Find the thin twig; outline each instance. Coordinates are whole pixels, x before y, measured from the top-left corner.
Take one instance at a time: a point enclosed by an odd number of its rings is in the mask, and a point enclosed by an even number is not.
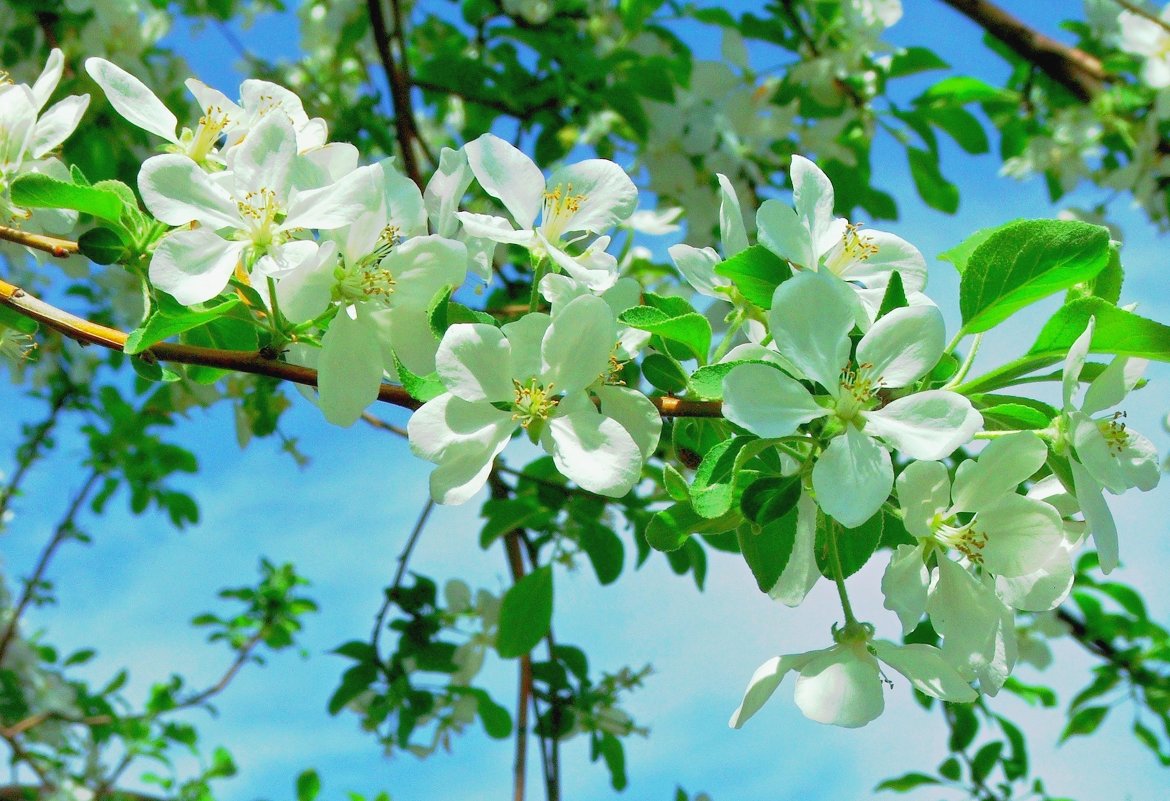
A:
[[[410,558],[431,513],[435,504],[433,499],[428,496],[404,547],[397,560],[398,566],[390,587],[386,589],[384,602],[377,614],[371,640],[375,654],[377,653],[381,634],[387,615],[392,604],[396,602],[404,579]]]
[[[233,351],[162,342],[152,346],[137,355],[145,359],[208,366],[245,373],[263,375],[308,386],[317,386],[318,374],[315,370],[271,359],[258,352]],[[16,286],[0,280],[0,304],[82,343],[94,344],[118,351],[124,350],[128,335],[124,332],[73,315],[38,299]],[[650,399],[663,417],[721,418],[721,402],[688,400],[669,397],[651,397]],[[423,405],[410,396],[403,387],[382,383],[377,400],[413,410]]]
[[[7,484],[0,488],[0,531],[4,526],[4,517],[9,507],[11,500],[19,491],[21,485],[30,468],[39,458],[41,449],[48,440],[58,421],[60,414],[69,400],[76,391],[71,383],[64,389],[54,395],[48,416],[34,427],[32,435],[18,450],[18,459],[17,466]]]
[[[404,428],[390,423],[369,412],[365,412],[361,415],[361,419],[373,428],[391,433],[403,438],[408,438],[408,431]]]
[[[19,627],[20,618],[31,603],[53,557],[59,546],[74,533],[75,519],[102,474],[97,470],[93,470],[80,490],[76,493],[67,510],[41,554],[31,576],[26,580],[24,588],[18,601],[12,612],[6,628],[0,640],[0,665]]]
[[[406,174],[420,189],[425,188],[414,149],[414,141],[417,137],[414,120],[409,80],[404,49],[401,55],[401,68],[394,58],[391,48],[391,38],[381,0],[366,0],[373,33],[374,43],[387,76],[393,107],[396,135],[403,159],[403,167]],[[397,22],[400,26],[397,4],[393,3]]]
[[[58,258],[63,258],[79,253],[79,248],[76,242],[49,236],[27,232],[6,226],[0,226],[0,239],[6,240],[48,253]]]

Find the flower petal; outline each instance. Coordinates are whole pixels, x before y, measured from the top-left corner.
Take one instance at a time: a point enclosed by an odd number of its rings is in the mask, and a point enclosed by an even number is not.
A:
[[[542,313],[531,313],[504,325],[501,329],[511,344],[513,377],[523,383],[541,375],[541,352],[542,344],[552,320],[550,316]]]
[[[141,80],[109,61],[95,56],[85,60],[85,69],[103,91],[114,110],[132,124],[173,143],[177,143],[177,118]]]
[[[855,325],[858,314],[864,314],[852,290],[843,282],[831,275],[805,271],[780,284],[773,296],[772,307],[768,314],[769,327],[774,337],[777,350],[808,378],[835,394],[839,389],[841,371],[848,363],[850,346],[848,335]]]
[[[1141,378],[1148,363],[1145,359],[1131,358],[1119,355],[1090,384],[1081,406],[1082,411],[1091,415],[1120,404]]]
[[[464,150],[471,168],[484,191],[501,202],[522,229],[531,229],[542,204],[545,190],[545,180],[538,166],[522,152],[497,136],[487,133],[465,145]]]
[[[564,196],[578,198],[574,210],[567,212],[568,216],[560,230],[562,234],[573,232],[602,233],[628,218],[637,207],[637,189],[625,171],[614,162],[603,159],[589,159],[557,169],[548,179],[546,191],[551,193],[562,192]],[[542,218],[541,229],[545,228],[550,221]]]
[[[856,353],[856,361],[860,364],[870,364],[869,374],[880,379],[883,387],[897,388],[908,386],[930,371],[938,362],[945,347],[945,328],[941,313],[936,308],[928,306],[896,308],[877,321],[859,342]]]
[[[829,178],[815,163],[799,155],[793,155],[789,171],[793,187],[793,204],[797,213],[805,220],[814,242],[818,241],[822,234],[834,221],[833,215],[835,202],[834,189]],[[813,263],[805,266],[815,269],[817,264]]]
[[[1075,494],[1098,552],[1099,561],[1102,572],[1107,574],[1117,567],[1119,559],[1119,548],[1116,524],[1102,493],[1102,487],[1084,467],[1073,458],[1069,462],[1073,478]]]
[[[863,642],[837,645],[816,655],[801,667],[795,690],[795,702],[805,716],[818,722],[852,728],[863,726],[880,716],[884,708],[884,698],[878,662],[867,650]]]
[[[938,574],[929,596],[927,611],[935,628],[944,639],[942,647],[943,654],[965,679],[979,679],[981,691],[989,695],[997,694],[1014,666],[1017,654],[1013,613],[1000,600],[991,587],[981,582],[949,558],[939,557]]]
[[[930,696],[951,702],[968,703],[977,699],[978,694],[947,662],[938,648],[923,644],[911,644],[900,646],[886,640],[874,640],[872,645],[879,659],[906,677],[916,689]]]
[[[242,242],[226,240],[206,229],[176,231],[163,238],[156,248],[149,266],[149,279],[154,286],[172,295],[180,304],[189,305],[210,300],[226,287],[238,263],[246,245]]]
[[[565,306],[553,320],[544,338],[541,351],[542,361],[541,374],[545,384],[553,384],[558,391],[569,393],[584,389],[608,371],[611,355],[617,342],[616,324],[611,310],[604,300],[595,296],[583,296],[575,299]]]
[[[337,262],[336,242],[323,241],[312,259],[303,263],[296,269],[279,278],[276,285],[276,292],[282,315],[295,324],[308,321],[325,311],[331,301],[332,289],[336,281],[332,273]]]
[[[70,96],[53,105],[38,120],[28,147],[32,158],[41,158],[64,142],[75,131],[91,99],[87,93],[79,96]]]
[[[1065,541],[1062,521],[1053,507],[1041,501],[1014,494],[1005,494],[992,507],[980,509],[976,517],[976,528],[986,534],[987,542],[981,553],[985,569],[993,574],[1011,578],[1030,574],[1039,569],[1058,551],[1062,549]]]
[[[997,594],[1010,606],[1025,611],[1042,612],[1054,609],[1067,597],[1072,587],[1074,576],[1072,560],[1072,546],[1067,544],[1063,547],[1052,552],[1047,560],[1030,574],[1011,578],[997,576],[995,582]]]
[[[870,519],[887,499],[893,486],[893,471],[889,453],[869,436],[850,425],[843,435],[834,438],[814,466],[812,480],[818,503],[823,511],[848,528],[855,528]]]
[[[411,450],[418,456],[439,464],[430,477],[431,495],[437,502],[445,504],[460,504],[471,498],[485,483],[493,461],[509,440],[516,425],[508,413],[496,409],[487,403],[472,403],[447,393],[429,401],[413,413],[407,425]]]
[[[1095,317],[1090,317],[1085,330],[1074,342],[1067,354],[1062,376],[1063,408],[1069,409],[1076,391],[1082,369],[1089,350],[1095,325]]]
[[[288,197],[291,181],[291,171],[297,152],[296,134],[287,116],[279,114],[267,114],[252,128],[239,146],[233,149],[229,155],[229,167],[234,175],[239,194],[266,189],[274,193],[277,199],[283,201]]]
[[[717,173],[717,178],[720,188],[720,208],[719,212],[720,228],[720,236],[724,255],[727,259],[746,249],[749,244],[741,206],[735,189],[730,180],[723,173]]]
[[[902,625],[904,634],[908,634],[918,626],[925,611],[930,580],[929,572],[924,562],[924,543],[917,546],[900,544],[892,556],[881,581],[881,587],[884,597],[884,607],[896,613]]]
[[[803,486],[797,505],[797,524],[794,546],[788,562],[776,583],[768,592],[770,597],[790,607],[799,606],[812,588],[821,577],[815,556],[816,518],[818,513],[816,503],[812,495]]]
[[[759,242],[775,254],[799,267],[815,270],[818,255],[815,251],[811,235],[804,221],[795,210],[779,200],[770,199],[763,202],[757,212],[757,234]]]
[[[357,421],[365,409],[377,399],[383,376],[383,364],[376,330],[363,316],[359,306],[355,310],[357,319],[351,317],[348,309],[342,308],[334,318],[322,339],[322,349],[318,363],[318,380],[319,404],[327,421],[335,425],[346,427]]]
[[[148,158],[139,170],[138,183],[143,200],[149,211],[159,220],[173,226],[185,225],[195,221],[214,229],[223,228],[241,229],[244,224],[240,216],[236,202],[229,193],[212,180],[189,158],[176,154],[165,154]]]
[[[561,404],[576,407],[570,413],[550,418],[542,438],[542,444],[551,454],[558,470],[585,490],[610,497],[622,497],[630,491],[640,478],[642,462],[641,452],[630,434],[616,421],[602,416],[588,400],[574,405],[569,397]]]
[[[733,368],[723,379],[723,414],[729,420],[763,438],[778,438],[794,434],[799,425],[829,414],[827,409],[817,404],[804,385],[770,366],[763,364],[742,364]]]
[[[1044,463],[1048,454],[1047,446],[1034,432],[1022,431],[997,438],[988,444],[975,460],[967,460],[959,465],[952,490],[954,511],[975,511],[995,504],[1006,494],[1015,493],[1019,485],[1036,473]]]
[[[950,505],[951,488],[949,475],[946,466],[937,461],[914,461],[896,478],[898,500],[903,512],[904,523],[908,531],[917,538],[927,539],[933,536],[931,524],[937,515],[945,512]]]
[[[708,247],[700,249],[680,242],[667,249],[675,265],[688,283],[701,294],[710,297],[726,300],[726,295],[717,291],[718,287],[730,287],[732,283],[728,278],[715,274],[714,268],[722,261],[717,252]]]
[[[660,413],[645,395],[635,390],[622,386],[600,385],[594,391],[600,402],[601,414],[618,422],[627,432],[638,446],[644,460],[650,458],[656,450],[662,429],[662,421]]]
[[[35,103],[35,107],[38,112],[44,107],[57,87],[64,72],[64,57],[61,49],[54,47],[50,52],[44,68],[31,88],[31,93]]]
[[[729,720],[729,726],[738,729],[760,709],[772,695],[789,671],[797,669],[811,657],[822,652],[814,651],[808,653],[773,657],[761,665],[753,674],[741,702]]]
[[[872,436],[878,436],[910,458],[930,460],[946,458],[957,448],[971,441],[975,433],[982,428],[983,418],[966,397],[953,392],[942,390],[928,390],[897,399],[883,408],[865,413],[866,433]]]
[[[444,147],[440,153],[439,165],[426,187],[423,197],[427,214],[435,230],[439,235],[451,237],[457,233],[459,225],[455,214],[474,177],[464,150],[456,150]]]
[[[394,307],[411,306],[425,311],[440,288],[445,286],[458,287],[462,285],[466,276],[468,260],[466,246],[458,241],[437,236],[416,236],[396,246],[383,260],[380,266],[395,277],[395,290],[389,301]]]
[[[514,397],[513,370],[510,345],[504,334],[492,325],[460,323],[448,328],[439,346],[436,356],[436,368],[441,380],[448,390],[466,401],[480,401],[497,402],[510,400]]]

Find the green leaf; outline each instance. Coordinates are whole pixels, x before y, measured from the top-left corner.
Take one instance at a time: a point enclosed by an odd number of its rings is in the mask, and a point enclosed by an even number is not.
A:
[[[966,152],[972,154],[983,154],[989,151],[991,145],[979,119],[965,109],[958,107],[940,107],[930,109],[929,121],[944,131]]]
[[[712,333],[709,321],[700,313],[692,311],[674,315],[653,306],[638,306],[626,310],[619,315],[619,320],[628,326],[652,333],[682,345],[689,351],[690,355],[701,363],[705,361],[710,347]]]
[[[668,462],[664,462],[663,467],[663,485],[671,499],[675,501],[687,501],[690,495],[689,486],[686,480],[679,471]]]
[[[413,399],[424,403],[444,393],[446,389],[439,378],[437,372],[433,372],[426,376],[417,376],[406,367],[399,359],[396,352],[392,351],[395,369],[404,388]]]
[[[103,227],[96,227],[85,232],[78,238],[78,245],[80,253],[95,263],[101,265],[107,265],[119,262],[126,258],[128,249],[117,232],[112,229]]]
[[[321,782],[318,773],[312,768],[301,773],[296,780],[296,797],[297,801],[315,801],[320,792],[321,786]]]
[[[977,735],[979,727],[979,720],[970,705],[957,705],[952,707],[953,717],[948,747],[950,751],[956,753],[964,751],[973,743]]]
[[[926,150],[907,146],[907,154],[912,177],[919,194],[928,206],[952,214],[957,211],[959,204],[959,189],[941,174],[938,163],[937,155]]]
[[[937,778],[924,774],[911,772],[898,777],[881,782],[875,789],[879,791],[888,790],[901,793],[923,786],[941,784]]]
[[[449,286],[440,289],[432,299],[427,310],[428,321],[432,331],[436,338],[441,339],[451,325],[462,323],[479,323],[498,326],[498,321],[491,315],[481,311],[471,309],[450,299],[455,289]]]
[[[551,566],[545,566],[523,577],[505,593],[501,604],[496,649],[502,658],[515,658],[529,652],[549,632],[553,610],[553,576]]]
[[[960,274],[964,273],[971,254],[985,241],[1000,229],[993,227],[977,231],[959,244],[939,254],[938,258],[945,261],[951,262]]]
[[[742,520],[742,516],[734,511],[717,518],[709,519],[701,516],[691,507],[690,503],[681,502],[672,505],[654,514],[647,525],[645,532],[645,537],[649,545],[656,550],[670,553],[685,546],[692,533],[717,534],[734,529]]]
[[[797,527],[797,511],[792,509],[786,514],[761,525],[746,522],[739,527],[737,533],[740,550],[761,591],[767,593],[775,586],[790,558],[795,542]]]
[[[133,354],[130,358],[131,366],[136,374],[149,381],[170,383],[180,380],[181,376],[171,368],[153,359],[146,359]]]
[[[691,391],[698,397],[705,400],[722,400],[723,380],[728,373],[737,366],[745,364],[763,364],[779,369],[774,363],[761,360],[750,359],[716,363],[698,368],[690,377],[689,383]]]
[[[930,70],[949,69],[950,65],[939,57],[935,52],[925,47],[914,46],[898,50],[891,59],[888,71],[889,77],[894,78]]]
[[[892,271],[877,317],[879,319],[895,309],[909,306],[900,272]]]
[[[1093,733],[1104,720],[1110,710],[1108,706],[1095,706],[1079,710],[1070,720],[1059,738],[1060,743],[1074,736],[1084,736]]]
[[[781,283],[792,276],[791,268],[788,263],[762,245],[757,244],[749,247],[715,266],[714,273],[731,279],[745,298],[762,309],[770,309],[775,290]]]
[[[985,332],[1027,305],[1054,293],[1090,279],[1104,268],[1110,257],[1110,236],[1107,228],[1076,221],[1041,220],[1020,220],[997,229],[972,252],[962,275],[960,286],[960,306],[965,330],[970,333]]]
[[[208,323],[222,316],[238,305],[240,301],[237,296],[230,296],[225,299],[187,307],[183,306],[166,295],[160,295],[157,305],[144,324],[129,334],[124,350],[128,354],[137,354],[157,343],[188,330]]]
[[[27,317],[6,306],[0,305],[0,327],[6,327],[17,331],[24,334],[34,334],[38,329],[38,325],[35,320]]]
[[[38,173],[29,173],[16,178],[11,185],[11,198],[15,205],[27,208],[47,208],[70,209],[90,214],[106,221],[116,223],[120,221],[124,204],[122,198],[117,191],[89,186],[81,186]]]
[[[1002,404],[979,409],[984,419],[985,427],[989,430],[1004,430],[1008,431],[1025,429],[1036,430],[1046,428],[1051,422],[1051,418],[1035,408],[1021,404]]]
[[[478,688],[466,688],[465,691],[475,697],[477,701],[477,711],[485,731],[493,739],[505,739],[512,733],[512,719],[508,710],[495,702],[487,692]]]
[[[1031,357],[1051,356],[1057,358],[1063,357],[1076,339],[1084,332],[1090,317],[1096,317],[1095,329],[1090,345],[1090,352],[1132,356],[1170,362],[1170,327],[1115,306],[1100,298],[1086,297],[1065,305],[1046,323],[1029,351]]]
[[[776,520],[786,515],[796,506],[801,494],[801,485],[798,476],[767,476],[754,482],[744,490],[740,499],[740,507],[746,519],[752,523],[763,524]]]
[[[209,348],[243,352],[255,352],[259,346],[257,331],[250,320],[234,316],[220,316],[203,325],[184,331],[180,335],[180,341],[186,344]],[[208,384],[213,383],[231,372],[224,369],[187,364],[186,371],[187,377],[199,383]]]
[[[687,375],[677,361],[665,355],[657,353],[650,353],[645,356],[641,364],[642,374],[652,386],[670,394],[677,394],[683,392],[687,387]]]
[[[612,787],[616,790],[621,791],[627,786],[628,782],[625,766],[625,758],[623,745],[616,737],[608,733],[603,733],[596,743],[596,750],[602,757],[610,773]]]
[[[963,105],[975,101],[981,102],[1012,99],[1012,93],[996,87],[976,78],[965,76],[951,76],[941,80],[930,88],[919,99],[936,103],[942,102],[955,105]]]
[[[863,567],[881,543],[884,515],[879,512],[857,528],[846,528],[818,511],[815,551],[817,564],[823,575],[832,578],[833,571],[829,563],[830,551],[828,539],[830,528],[834,527],[839,530],[838,547],[844,577],[851,576]]]
[[[982,785],[998,762],[1004,746],[1003,741],[993,741],[981,747],[972,760],[971,767],[972,780],[975,784]]]
[[[615,581],[621,574],[624,562],[624,547],[622,541],[612,529],[599,523],[581,527],[580,544],[593,566],[601,585],[608,585]]]
[[[1068,303],[1083,297],[1099,297],[1115,305],[1119,302],[1124,278],[1124,271],[1121,265],[1119,244],[1111,241],[1110,248],[1110,257],[1105,267],[1092,279],[1069,289],[1064,302]]]

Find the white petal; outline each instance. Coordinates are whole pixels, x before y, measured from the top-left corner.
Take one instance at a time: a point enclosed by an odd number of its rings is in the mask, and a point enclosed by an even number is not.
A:
[[[388,224],[396,226],[401,235],[410,237],[427,234],[427,215],[422,194],[415,182],[393,168],[393,159],[387,159],[380,163],[382,175],[383,200]]]
[[[1052,506],[1040,501],[1013,494],[1005,494],[994,506],[980,510],[976,517],[976,528],[987,535],[987,542],[982,551],[985,569],[993,574],[1011,578],[1029,574],[1041,568],[1055,553],[1063,548],[1065,540],[1062,521]]]
[[[240,145],[232,150],[229,160],[229,167],[235,175],[236,186],[243,191],[271,190],[281,202],[288,197],[291,181],[291,168],[297,152],[295,132],[287,117],[279,114],[269,114],[264,116],[258,124],[253,127]]]
[[[444,236],[454,236],[458,229],[458,223],[455,214],[470,184],[474,177],[464,151],[444,147],[440,154],[439,166],[427,185],[423,195],[426,211],[436,232]]]
[[[382,191],[380,181],[384,173],[379,164],[360,168],[328,186],[296,193],[289,202],[288,217],[280,224],[283,230],[302,228],[331,229],[348,225],[364,212],[378,208]]]
[[[557,169],[547,180],[547,191],[553,193],[560,191],[565,197],[573,196],[581,198],[576,205],[576,210],[570,212],[560,233],[579,232],[602,233],[626,219],[633,213],[637,203],[637,189],[625,171],[614,162],[603,159],[589,159]],[[542,219],[541,228],[545,228],[550,221]]]
[[[1161,472],[1161,460],[1156,448],[1150,440],[1136,431],[1126,430],[1126,443],[1117,458],[1124,476],[1127,487],[1134,487],[1144,492],[1151,490],[1159,484]]]
[[[925,286],[927,273],[925,259],[917,248],[893,234],[868,228],[858,231],[858,236],[877,251],[863,260],[854,260],[837,274],[849,281],[857,281],[869,288],[883,288],[888,285],[893,271],[900,272],[904,289],[908,293],[920,291]]]
[[[244,224],[240,216],[236,202],[227,191],[213,181],[189,158],[175,154],[166,154],[148,158],[142,165],[138,179],[139,189],[147,209],[159,220],[173,226],[185,225],[195,221],[212,228],[242,228]]]
[[[864,643],[843,643],[820,653],[800,668],[800,675],[796,682],[795,701],[805,716],[818,722],[852,728],[863,726],[880,716],[885,707],[878,661],[867,651]]]
[[[431,495],[438,503],[457,504],[470,499],[485,483],[494,458],[506,445],[516,425],[509,414],[496,409],[487,403],[471,403],[449,394],[444,394],[426,403],[411,416],[408,427],[411,450],[417,455],[440,465],[431,473]]]
[[[878,436],[910,458],[930,460],[946,458],[956,449],[972,440],[975,433],[982,428],[982,417],[964,396],[946,390],[928,390],[897,399],[883,408],[865,413],[866,433],[872,436]]]
[[[930,577],[924,561],[924,545],[913,546],[901,543],[892,556],[882,579],[881,586],[884,597],[884,607],[896,613],[902,625],[904,634],[908,634],[918,626],[925,611]]]
[[[175,231],[162,239],[155,250],[149,268],[149,279],[154,286],[172,295],[180,304],[189,305],[210,300],[226,287],[241,257],[246,243],[226,240],[205,229]]]
[[[951,491],[949,475],[946,466],[937,461],[914,461],[898,477],[896,482],[898,499],[903,512],[905,526],[913,536],[924,539],[930,538],[934,535],[931,524],[937,515],[945,512],[949,508]]]
[[[1122,356],[1118,356],[1090,384],[1082,403],[1081,410],[1090,415],[1120,404],[1128,393],[1135,387],[1142,376],[1147,365],[1147,360]]]
[[[524,229],[517,230],[508,220],[498,216],[459,211],[454,214],[462,224],[465,231],[471,236],[486,239],[495,242],[520,245],[524,247],[530,247],[533,243],[535,238],[532,230]]]
[[[916,689],[930,696],[951,702],[968,703],[976,700],[978,695],[946,661],[938,648],[923,644],[911,644],[899,646],[885,640],[874,640],[872,645],[879,659],[906,677]]]
[[[514,396],[512,363],[508,341],[500,330],[488,324],[457,324],[448,328],[439,346],[436,356],[436,368],[440,378],[447,389],[464,400],[496,402],[511,400]]]
[[[748,240],[743,215],[738,197],[734,187],[726,176],[721,173],[716,173],[720,188],[720,237],[725,258],[728,258],[748,248]]]
[[[383,260],[380,266],[396,278],[395,291],[390,300],[393,306],[412,306],[425,310],[439,289],[445,286],[458,287],[464,283],[468,262],[466,246],[461,242],[437,236],[416,236],[395,247]]]
[[[436,366],[436,358],[439,342],[432,332],[426,310],[404,305],[394,307],[375,314],[379,316],[384,315],[394,353],[406,368],[416,375],[427,375],[434,371]]]
[[[1104,498],[1101,487],[1085,468],[1074,459],[1069,460],[1074,483],[1074,490],[1098,552],[1099,561],[1102,572],[1107,574],[1117,567],[1119,558],[1119,546],[1116,525],[1111,512]]]
[[[593,292],[602,293],[613,287],[618,279],[618,265],[615,257],[604,250],[608,245],[609,237],[601,237],[593,243],[579,256],[571,256],[563,250],[551,243],[539,229],[535,234],[535,239],[547,253],[554,263],[575,280],[584,284]]]
[[[621,497],[630,491],[641,475],[641,452],[630,434],[616,421],[602,416],[587,400],[569,414],[550,418],[542,438],[542,443],[551,454],[558,470],[586,490],[611,497]]]
[[[337,248],[334,242],[326,241],[321,244],[313,258],[280,278],[276,285],[276,293],[281,312],[287,319],[295,323],[305,322],[324,312],[331,300],[332,289],[336,281],[333,271],[337,263]]]
[[[38,111],[44,107],[57,87],[64,71],[64,57],[61,49],[54,47],[51,51],[44,68],[30,89],[36,104],[34,108]]]
[[[757,212],[757,234],[759,242],[775,254],[797,266],[815,270],[817,257],[811,235],[805,222],[794,209],[776,199],[770,199],[763,202]]]
[[[1063,406],[1066,409],[1070,408],[1090,345],[1095,325],[1095,318],[1091,316],[1084,332],[1075,340],[1066,357],[1062,378]]]
[[[896,388],[908,386],[930,371],[938,362],[945,347],[945,329],[941,313],[934,307],[918,306],[895,309],[877,321],[859,342],[855,360],[860,364],[870,364],[869,374],[881,378],[882,386]]]
[[[1068,595],[1072,587],[1074,576],[1071,546],[1067,546],[1053,552],[1045,563],[1032,573],[1014,578],[996,577],[996,591],[1009,606],[1025,611],[1043,612],[1056,608]]]
[[[738,729],[762,707],[774,692],[787,673],[807,662],[810,657],[822,653],[815,651],[801,654],[774,657],[761,665],[755,672],[750,680],[742,701],[729,720],[729,726]]]
[[[352,319],[344,307],[334,318],[322,339],[322,350],[318,363],[319,404],[328,422],[341,426],[350,426],[359,419],[363,411],[377,399],[383,375],[383,366],[376,328],[368,324],[358,308],[357,319]]]
[[[715,274],[714,269],[721,261],[719,255],[711,248],[698,248],[682,243],[669,247],[668,252],[676,266],[685,279],[699,293],[707,296],[726,300],[726,296],[715,289],[718,287],[726,287],[732,285],[730,279]]]
[[[777,582],[768,592],[770,597],[790,607],[798,607],[821,576],[815,556],[816,521],[818,512],[815,500],[803,486],[797,505],[797,523],[795,541],[789,560]]]
[[[310,120],[304,110],[302,101],[296,94],[284,87],[268,81],[256,79],[247,79],[240,84],[241,105],[255,118],[259,116],[261,120],[278,116],[287,119],[293,127],[298,129],[308,124]],[[274,114],[278,110],[284,114]]]
[[[1075,411],[1067,414],[1071,436],[1078,460],[1097,482],[1115,494],[1121,494],[1129,487],[1113,448],[1107,440],[1098,423],[1083,413]]]
[[[646,396],[636,390],[621,386],[600,385],[594,391],[600,401],[600,410],[603,415],[615,420],[627,431],[638,446],[644,460],[651,458],[657,447],[662,427],[662,419],[657,409]]]
[[[319,247],[315,240],[292,240],[279,245],[269,246],[266,253],[257,260],[252,268],[253,275],[265,277],[278,277],[292,273],[303,266],[307,266],[315,261]]]
[[[501,202],[521,228],[531,229],[542,204],[545,188],[545,180],[538,166],[518,149],[493,134],[488,133],[465,145],[464,149],[471,168],[484,191]]]
[[[70,96],[55,104],[41,116],[36,125],[29,146],[29,151],[33,158],[41,158],[66,140],[76,129],[89,103],[89,94]]]
[[[778,438],[794,434],[799,425],[827,415],[829,410],[817,404],[802,384],[774,368],[764,364],[744,364],[734,367],[723,379],[723,414],[729,420],[763,438]]]
[[[128,121],[140,128],[174,143],[179,142],[176,134],[177,118],[158,98],[151,90],[136,77],[103,58],[91,57],[84,62],[87,72],[102,89],[114,110]]]
[[[822,510],[848,528],[860,526],[876,513],[888,497],[893,486],[893,472],[889,453],[869,436],[850,425],[842,436],[835,437],[817,461],[812,473],[813,487]]]
[[[835,276],[805,271],[779,285],[775,292],[768,319],[778,352],[793,364],[805,375],[833,393],[838,392],[841,371],[848,363],[850,347],[849,333],[854,327],[858,313],[863,313],[853,291]]]
[[[822,170],[809,160],[799,155],[793,155],[789,171],[793,186],[793,204],[798,214],[806,221],[815,242],[834,221],[834,190],[829,179]]]
[[[1006,494],[1015,492],[1020,484],[1036,473],[1044,463],[1048,454],[1047,446],[1037,435],[1029,431],[1024,431],[997,438],[989,443],[979,455],[977,461],[968,460],[959,465],[953,487],[954,511],[976,511],[996,503]]]
[[[541,375],[541,351],[544,338],[552,321],[551,316],[541,313],[529,313],[514,321],[506,324],[501,329],[511,344],[513,377],[523,383]]]
[[[980,582],[960,566],[946,557],[939,557],[937,581],[931,591],[927,609],[934,627],[944,638],[942,650],[948,661],[966,678],[978,678],[982,692],[991,695],[996,694],[1010,673],[1017,657],[1013,615],[991,588]]]
[[[616,325],[612,312],[603,300],[594,296],[582,296],[571,301],[553,320],[544,338],[541,351],[543,384],[553,384],[556,390],[569,393],[584,389],[608,371],[610,357],[617,342]]]

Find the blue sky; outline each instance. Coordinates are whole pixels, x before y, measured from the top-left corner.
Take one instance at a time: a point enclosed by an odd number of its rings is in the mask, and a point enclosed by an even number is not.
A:
[[[323,710],[344,662],[325,653],[346,639],[365,637],[425,492],[427,465],[413,459],[401,440],[360,426],[343,431],[326,425],[310,405],[299,401],[284,423],[314,461],[302,472],[269,440],[238,450],[228,408],[193,413],[176,435],[199,455],[202,474],[183,483],[202,505],[203,522],[184,534],[154,516],[130,517],[121,498],[103,519],[89,521],[95,544],[63,548],[52,570],[61,604],[29,615],[64,650],[96,643],[103,651],[86,672],[96,680],[133,665],[132,695],[179,669],[197,686],[216,680],[228,657],[186,626],[191,616],[216,607],[215,589],[253,582],[259,557],[294,562],[309,579],[323,611],[309,618],[302,642],[311,658],[281,653],[264,668],[246,670],[222,697],[220,717],[195,714],[207,744],[226,744],[236,755],[242,770],[222,794],[229,801],[290,798],[295,774],[308,766],[321,771],[326,799],[387,789],[396,801],[500,799],[510,792],[511,744],[490,741],[473,726],[450,753],[421,762],[403,754],[386,761],[350,715],[330,719]],[[655,673],[627,707],[653,735],[627,743],[630,789],[621,797],[609,790],[604,768],[589,764],[584,741],[568,743],[564,755],[566,798],[671,799],[675,784],[727,801],[869,798],[872,786],[885,777],[934,765],[943,754],[943,724],[915,706],[904,683],[887,695],[887,714],[863,730],[845,731],[808,722],[794,708],[788,686],[742,731],[727,730],[726,722],[755,666],[775,654],[825,647],[839,612],[832,587],[824,581],[797,612],[770,602],[759,593],[741,561],[714,553],[706,593],[672,575],[660,557],[602,591],[589,568],[556,574],[558,638],[586,648],[596,669],[654,664]],[[875,153],[875,170],[904,210],[900,222],[881,225],[916,243],[931,263],[930,290],[955,330],[957,285],[952,269],[933,258],[974,230],[1022,216],[1051,216],[1043,185],[996,178],[997,160],[946,150],[942,166],[964,191],[961,212],[950,218],[917,204],[901,151],[884,140]],[[1004,696],[995,707],[1023,721],[1033,749],[1033,763],[1053,792],[1083,799],[1149,799],[1164,794],[1166,775],[1127,733],[1129,711],[1119,708],[1098,737],[1053,748],[1064,722],[1059,710],[1031,710]],[[1115,503],[1126,565],[1115,575],[1145,590],[1154,619],[1170,619],[1168,491],[1165,487]],[[478,502],[437,510],[411,565],[435,577],[457,576],[498,593],[509,584],[503,554],[476,545]],[[26,575],[64,500],[63,485],[81,482],[73,467],[84,451],[76,436],[66,435],[53,459],[35,472],[3,548],[5,575]],[[974,42],[973,26],[939,3],[907,0],[908,17],[888,34],[893,43],[932,45],[960,71],[984,73],[995,65]],[[1126,301],[1140,300],[1147,316],[1170,320],[1162,268],[1164,243],[1140,216],[1118,207],[1115,214],[1125,231]],[[210,28],[200,35],[179,29],[173,37],[200,77],[229,91],[234,81],[219,33]],[[1131,423],[1167,453],[1170,443],[1161,426],[1170,369],[1153,364],[1150,387],[1129,406]],[[1054,307],[1050,303],[1019,315],[988,340],[975,371],[1018,353]],[[1067,698],[1085,681],[1088,661],[1067,643],[1055,643],[1059,668],[1042,675],[1022,667],[1021,680],[1050,682]],[[878,594],[881,559],[849,581],[855,601],[888,637],[897,631]],[[284,17],[238,32],[248,46],[269,54],[292,48],[292,26]],[[508,707],[514,695],[514,663],[490,659],[481,681]],[[1050,32],[1067,2],[1029,2],[1020,13]],[[0,406],[16,419],[34,419],[39,413],[3,385]],[[686,31],[701,57],[716,57],[717,42]],[[16,426],[0,428],[0,453],[10,452]],[[381,415],[403,424],[405,413],[384,407]],[[532,761],[531,787],[538,798],[538,767]]]

